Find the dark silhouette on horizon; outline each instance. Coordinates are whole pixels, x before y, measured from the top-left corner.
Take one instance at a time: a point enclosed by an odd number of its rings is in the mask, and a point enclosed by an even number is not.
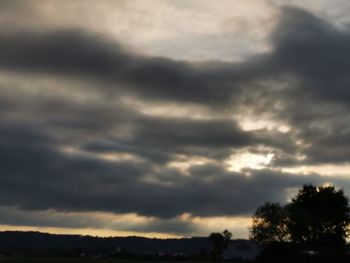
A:
[[[232,237],[232,233],[227,230],[225,230],[221,233],[217,232],[213,233],[210,234],[208,238],[211,246],[210,251],[210,258],[215,261],[223,260],[222,259],[222,255],[224,251],[228,246],[230,242]]]
[[[278,203],[266,203],[259,207],[253,216],[253,223],[250,229],[251,239],[265,244],[268,246],[258,259],[258,262],[293,262],[346,262],[350,259],[346,252],[346,239],[349,235],[350,215],[350,209],[348,199],[342,190],[337,190],[332,186],[314,186],[310,184],[302,187],[291,202],[283,206]]]

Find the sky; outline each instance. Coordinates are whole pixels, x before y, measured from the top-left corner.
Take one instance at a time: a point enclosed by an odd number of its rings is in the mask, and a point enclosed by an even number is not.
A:
[[[252,213],[265,202],[289,202],[303,184],[334,185],[350,196],[350,16],[350,2],[346,0],[289,1],[285,0],[220,0],[136,0],[100,1],[86,0],[36,1],[0,0],[0,230],[24,230],[104,236],[124,236],[133,235],[164,238],[175,237],[206,236],[215,231],[230,230],[235,238],[248,238]]]

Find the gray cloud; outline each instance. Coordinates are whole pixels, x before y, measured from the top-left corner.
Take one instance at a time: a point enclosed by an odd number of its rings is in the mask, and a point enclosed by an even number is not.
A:
[[[186,62],[179,62],[164,58],[154,58],[133,54],[114,42],[109,41],[99,36],[76,30],[48,32],[21,32],[3,33],[0,37],[0,55],[1,59],[0,68],[28,73],[43,73],[56,74],[67,77],[80,78],[84,80],[93,80],[109,84],[106,92],[113,94],[119,94],[126,91],[143,98],[174,100],[183,102],[206,103],[218,104],[228,102],[232,98],[233,86],[226,82],[232,78],[229,72],[221,71],[222,68],[207,66],[201,70]],[[21,43],[26,43],[25,47]]]
[[[135,212],[141,215],[154,216],[165,218],[175,217],[185,213],[203,216],[226,215],[245,215],[250,213],[263,201],[274,200],[279,201],[284,200],[287,188],[299,186],[306,182],[324,183],[326,179],[316,175],[305,177],[277,172],[270,170],[258,171],[250,170],[251,176],[226,171],[219,165],[201,165],[191,167],[187,176],[176,170],[168,176],[169,171],[164,170],[156,171],[149,164],[142,162],[125,161],[111,162],[80,156],[71,157],[51,149],[53,142],[47,139],[45,135],[33,134],[28,127],[15,127],[2,132],[2,139],[0,155],[2,169],[0,199],[2,205],[18,206],[23,209],[55,209],[65,211],[107,211],[121,213],[130,213]]]
[[[288,191],[309,182],[317,184],[331,182],[339,186],[350,188],[344,177],[325,177],[318,174],[299,175],[281,172],[282,167],[315,164],[347,164],[349,132],[348,80],[350,33],[338,29],[318,17],[300,9],[287,7],[282,10],[281,19],[271,36],[272,51],[254,56],[240,63],[212,61],[197,63],[143,55],[120,45],[103,36],[79,30],[41,31],[37,30],[0,33],[0,108],[2,112],[0,116],[0,205],[18,207],[23,210],[88,211],[102,211],[116,213],[132,213],[157,217],[151,226],[133,226],[130,230],[184,232],[195,228],[176,219],[185,212],[196,216],[249,215],[264,201],[286,201]],[[174,117],[145,114],[134,105],[125,101],[126,97],[149,103],[173,103],[180,109],[189,105],[205,107],[213,116],[195,119],[191,114]],[[274,159],[268,168],[259,170],[245,168],[242,172],[229,172],[223,162],[232,154],[243,150],[253,153],[275,153]],[[286,124],[291,128],[286,132],[265,128],[247,131],[231,116],[248,112]],[[207,158],[201,166],[190,163],[187,172],[168,166],[180,156],[188,161],[195,157]],[[45,220],[33,219],[32,225],[45,225]],[[47,225],[59,226],[52,219],[47,219]],[[305,155],[306,159],[299,159],[298,155]],[[75,223],[65,222],[73,227]]]
[[[168,233],[186,235],[197,230],[196,226],[190,221],[184,221],[178,218],[167,219],[149,218],[146,220],[139,219],[134,222],[129,218],[133,219],[132,215],[124,218],[108,214],[96,216],[96,214],[83,213],[59,212],[52,210],[34,211],[22,210],[15,207],[0,207],[1,217],[0,224],[16,226],[52,227],[70,229],[83,229],[81,228],[105,229],[117,231],[129,231],[145,233],[150,232]]]

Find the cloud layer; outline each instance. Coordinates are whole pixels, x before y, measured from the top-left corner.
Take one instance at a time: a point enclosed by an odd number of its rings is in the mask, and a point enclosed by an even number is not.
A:
[[[336,169],[346,167],[349,163],[349,79],[347,72],[350,64],[350,33],[307,11],[293,7],[284,7],[279,9],[279,19],[269,36],[270,51],[253,55],[239,62],[206,61],[198,62],[146,55],[105,35],[79,28],[17,28],[0,33],[0,155],[0,205],[5,214],[0,223],[11,224],[62,227],[100,227],[107,222],[92,216],[86,221],[68,221],[59,226],[49,213],[82,213],[88,217],[89,213],[107,213],[118,218],[132,214],[147,221],[129,225],[123,221],[108,227],[131,231],[173,233],[200,233],[194,218],[235,217],[247,217],[264,201],[285,202],[296,189],[305,183],[325,184],[332,183],[348,191],[347,174],[337,173]],[[336,168],[332,177],[321,173],[323,165],[331,165]],[[31,8],[19,4],[3,2],[5,9]],[[304,167],[315,167],[311,172]],[[250,158],[246,160],[242,157],[248,154]]]

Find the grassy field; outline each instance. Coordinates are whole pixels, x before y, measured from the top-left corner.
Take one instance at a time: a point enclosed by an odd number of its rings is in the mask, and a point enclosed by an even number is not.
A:
[[[64,258],[0,258],[0,263],[42,263],[46,262],[53,263],[61,263],[59,262],[66,263],[124,263],[124,261],[117,260],[113,259],[84,259]]]
[[[53,263],[102,263],[140,263],[141,261],[124,260],[112,259],[88,259],[68,258],[26,258],[15,257],[11,258],[0,258],[0,263],[42,263],[46,262]],[[164,263],[166,262],[162,262],[156,261],[159,263]],[[147,261],[148,263],[152,263],[151,261]]]
[[[42,263],[46,262],[51,263],[101,263],[162,263],[177,262],[175,261],[161,261],[157,260],[157,261],[148,260],[144,261],[140,260],[132,260],[110,259],[91,259],[69,258],[28,258],[14,257],[12,258],[0,258],[0,263]],[[190,262],[193,263],[200,263],[198,262]],[[190,261],[185,261],[188,262]]]

